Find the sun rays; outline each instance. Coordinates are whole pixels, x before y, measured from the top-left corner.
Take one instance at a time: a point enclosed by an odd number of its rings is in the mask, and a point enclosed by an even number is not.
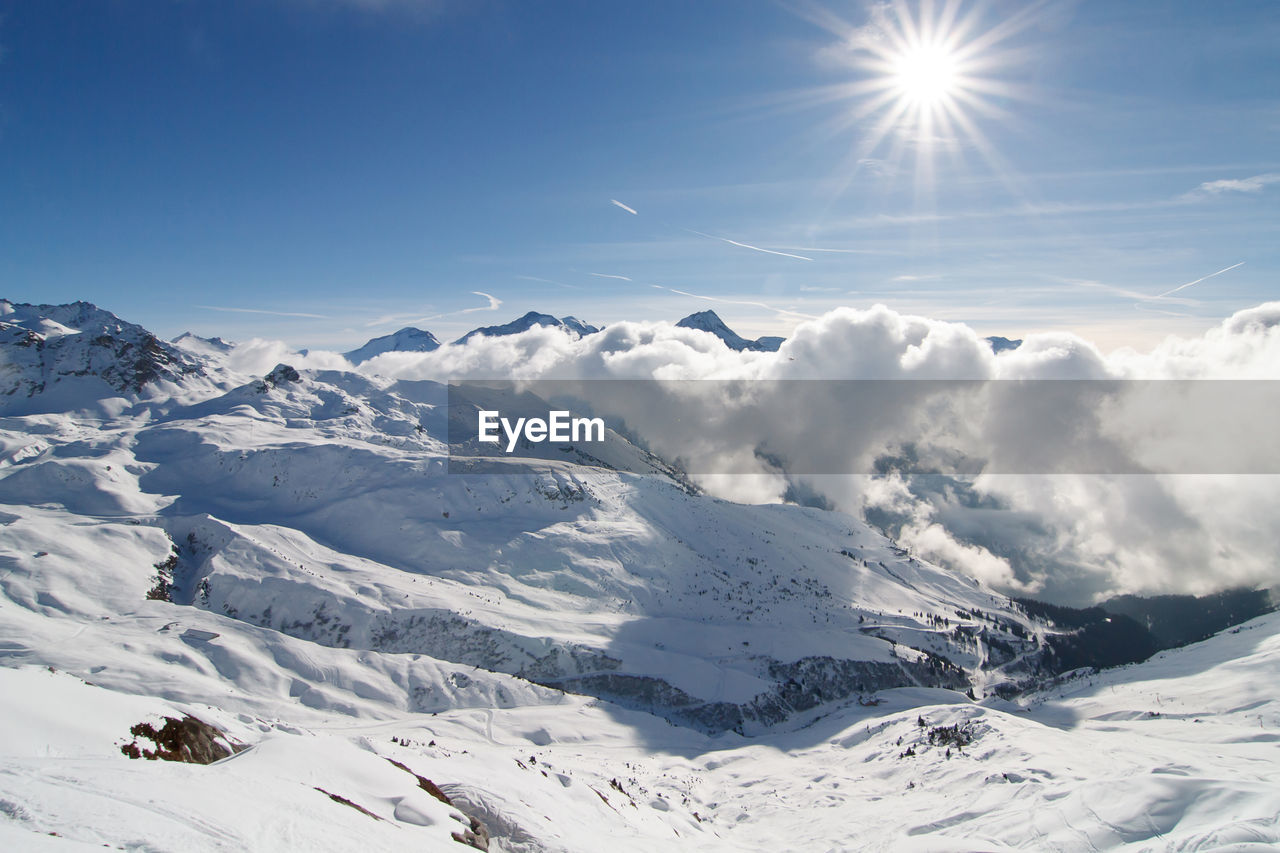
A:
[[[847,108],[832,122],[831,133],[854,135],[855,141],[842,168],[845,187],[866,163],[884,163],[893,174],[911,168],[919,201],[927,202],[935,186],[937,162],[944,153],[956,166],[974,152],[1004,179],[1012,175],[982,129],[983,124],[1014,121],[1005,104],[1029,97],[1027,89],[1010,79],[1023,56],[1009,41],[1035,21],[1041,4],[1032,4],[1016,14],[991,23],[988,5],[950,0],[913,3],[898,0],[873,7],[869,20],[859,27],[823,11],[809,16],[840,40],[824,54],[849,72],[853,80],[828,88],[819,100],[846,104]]]

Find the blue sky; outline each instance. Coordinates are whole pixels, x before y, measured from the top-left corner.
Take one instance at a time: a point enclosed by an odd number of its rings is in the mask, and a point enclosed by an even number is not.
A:
[[[1012,336],[1043,329],[1070,328],[1112,346],[1201,330],[1232,311],[1280,296],[1280,3],[1105,2],[902,4],[649,0],[639,3],[472,0],[83,0],[0,0],[0,295],[20,301],[93,301],[168,337],[180,332],[281,338],[299,346],[346,347],[413,322],[446,338],[535,309],[593,321],[671,319],[712,307],[743,334],[783,334],[806,315],[879,303]],[[951,122],[922,133],[912,95],[895,88],[893,37],[904,22],[943,22],[932,37],[949,53]]]

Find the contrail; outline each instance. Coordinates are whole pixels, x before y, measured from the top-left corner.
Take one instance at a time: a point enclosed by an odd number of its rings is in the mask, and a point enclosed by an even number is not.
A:
[[[426,316],[410,313],[388,314],[377,318],[364,324],[368,328],[392,323],[413,325],[421,324],[448,317],[473,313],[483,311],[497,310],[503,303],[500,299],[484,292],[472,291],[473,295],[481,296],[489,301],[486,306],[468,308]]]
[[[651,288],[663,290],[680,295],[707,301],[728,304],[743,305],[762,308],[784,316],[790,316],[805,319],[818,319],[815,315],[811,315],[776,307],[762,302],[754,301],[729,299],[707,296],[656,284],[649,284]]]
[[[1203,277],[1174,288],[1152,298],[1159,299],[1164,298],[1191,286],[1217,276],[1241,266],[1246,262],[1240,262],[1233,265]]]
[[[421,318],[411,321],[414,323],[424,323],[452,316],[463,315],[484,311],[492,311],[497,309],[503,304],[501,300],[487,293],[473,290],[472,294],[486,298],[488,302],[487,306],[477,307],[472,307]]]
[[[518,279],[535,282],[547,283],[570,289],[581,289],[576,285],[571,285],[559,281],[528,275],[516,275],[515,277]]]
[[[812,258],[787,252],[768,249],[713,235],[691,229],[683,228],[684,231],[709,239],[720,241],[735,246],[762,253],[806,261],[813,261]],[[610,199],[611,203],[621,209],[633,215],[638,216],[638,212],[628,205],[616,199]],[[814,249],[813,251],[825,251],[857,253],[857,250],[828,250]],[[670,223],[663,222],[670,227]]]
[[[489,302],[488,306],[464,309],[456,313],[471,313],[479,311],[495,310],[503,304],[501,300],[487,293],[476,291],[472,291],[473,295],[485,297]]]
[[[246,308],[203,305],[197,305],[198,308],[223,312],[257,314],[274,316],[319,319],[332,319],[326,316],[311,313],[289,312],[283,312],[267,310]]]
[[[791,246],[781,246],[778,248],[797,251],[838,254],[871,254],[880,255],[891,254],[895,255],[903,253],[883,250],[826,248]]]
[[[591,276],[609,279],[613,279],[631,282],[633,280],[628,277],[620,275],[593,273],[589,273]]]
[[[796,259],[806,261],[812,261],[813,259],[805,256],[767,249],[721,237],[705,233],[691,229],[682,229],[688,232],[706,238],[720,241],[743,248],[763,253]]]

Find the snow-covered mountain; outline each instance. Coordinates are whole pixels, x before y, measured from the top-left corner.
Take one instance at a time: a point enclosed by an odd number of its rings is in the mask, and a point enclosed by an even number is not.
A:
[[[407,327],[391,334],[371,339],[359,348],[343,353],[349,362],[357,365],[386,352],[430,352],[439,348],[440,342],[431,332],[411,327]]]
[[[749,340],[741,337],[728,327],[714,311],[708,310],[689,315],[677,322],[677,326],[711,333],[722,341],[731,349],[738,351],[777,351],[785,339],[778,337],[764,337],[754,340]]]
[[[220,337],[202,337],[189,332],[185,332],[172,339],[171,343],[182,348],[194,351],[200,354],[224,354],[231,351],[234,345],[224,340]]]
[[[440,384],[281,366],[231,387],[209,381],[197,356],[155,344],[179,371],[121,394],[111,412],[49,402],[0,419],[0,844],[25,850],[55,834],[68,843],[191,849],[398,849],[410,844],[514,850],[669,849],[1068,849],[1177,843],[1183,849],[1280,841],[1280,796],[1274,787],[1280,707],[1268,691],[1280,671],[1280,621],[1272,617],[1131,669],[1068,679],[1043,692],[1018,692],[1057,671],[1055,639],[1070,635],[979,583],[919,559],[851,515],[792,505],[745,506],[707,497],[617,433],[595,454],[488,460],[485,474],[458,473],[449,460],[449,419],[470,412]],[[68,355],[47,342],[91,334],[145,342],[146,331],[81,306],[10,306],[0,352],[19,377],[50,374]],[[228,756],[204,768],[127,758],[163,751]],[[81,378],[114,376],[103,343]],[[53,393],[30,384],[29,401]]]
[[[33,305],[0,300],[0,412],[56,411],[74,406],[78,400],[120,397],[134,401],[146,395],[171,391],[174,384],[202,375],[200,364],[181,349],[162,341],[142,327],[125,321],[85,301],[66,305]]]
[[[598,329],[571,316],[560,318],[534,311],[530,311],[518,319],[506,324],[482,327],[472,330],[455,341],[456,344],[463,344],[476,336],[494,337],[518,334],[538,326],[559,328],[576,337],[597,333]]]
[[[573,316],[566,316],[560,319],[560,324],[578,336],[583,337],[597,332],[601,330]]]
[[[127,514],[167,534],[178,550],[171,583],[174,601],[324,645],[427,655],[635,706],[699,730],[760,732],[878,689],[924,684],[959,688],[1023,676],[1040,650],[1029,622],[1010,602],[964,579],[915,559],[850,517],[792,506],[742,507],[694,494],[687,485],[659,472],[643,478],[557,460],[489,460],[503,472],[474,477],[447,473],[445,388],[434,382],[385,383],[346,372],[301,373],[283,365],[264,378],[154,421],[119,427],[91,442],[61,447],[60,431],[79,436],[85,425],[68,421],[15,452],[22,457],[0,482],[0,501],[57,505],[92,528],[91,516]],[[1017,649],[1018,667],[985,649],[987,636]],[[614,453],[644,454],[616,435]],[[288,546],[270,530],[288,529]]]

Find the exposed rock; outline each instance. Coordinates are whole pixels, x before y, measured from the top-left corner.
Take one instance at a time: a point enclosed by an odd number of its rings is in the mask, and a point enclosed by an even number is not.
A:
[[[286,384],[300,381],[301,377],[297,370],[287,364],[279,364],[258,382],[254,389],[263,394],[270,389]]]
[[[160,729],[148,722],[137,723],[130,730],[133,740],[121,746],[121,752],[128,757],[199,764],[209,764],[227,757],[244,749],[244,745],[232,740],[222,731],[194,717],[185,714],[181,719],[166,716]],[[151,748],[139,743],[148,739],[155,747]]]

